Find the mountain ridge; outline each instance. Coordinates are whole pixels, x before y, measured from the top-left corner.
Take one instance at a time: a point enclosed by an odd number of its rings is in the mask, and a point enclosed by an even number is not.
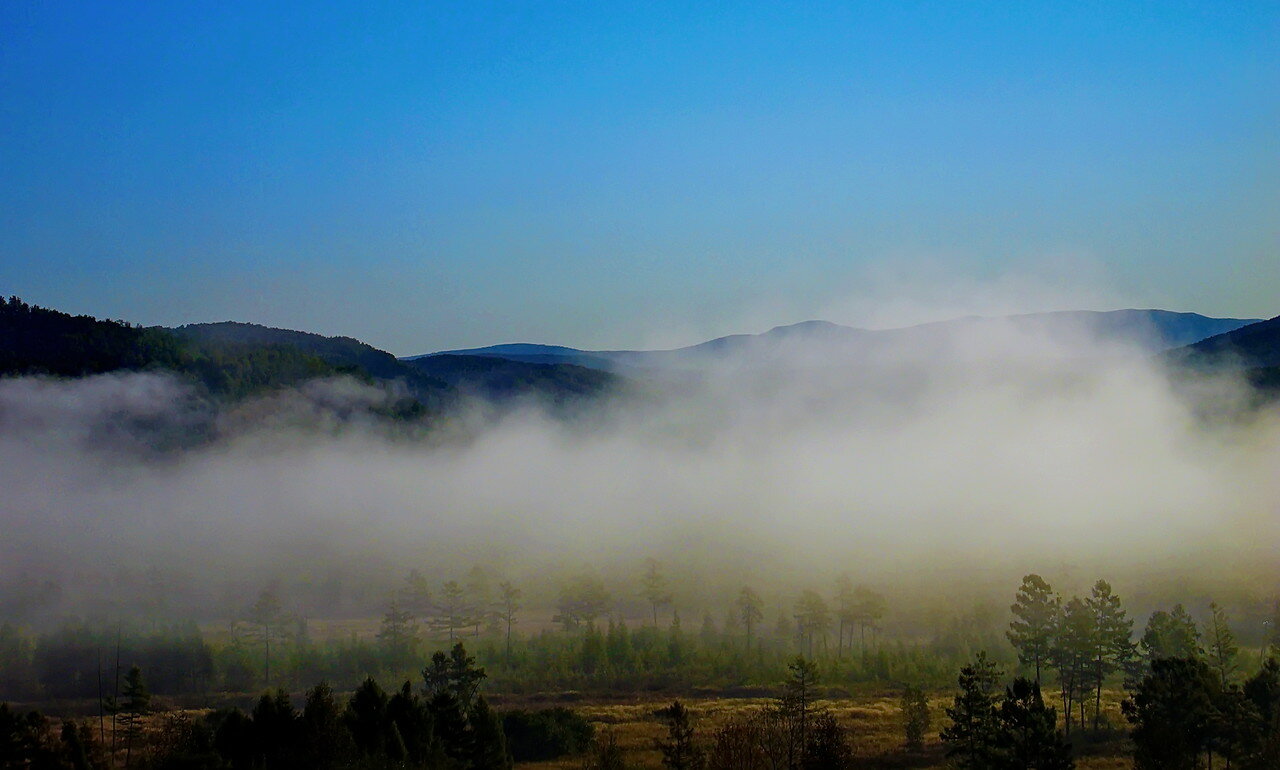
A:
[[[1123,309],[1110,311],[1055,311],[1004,316],[972,316],[888,329],[864,329],[816,319],[774,327],[760,334],[733,334],[682,347],[656,350],[588,350],[559,345],[512,343],[407,356],[404,360],[419,360],[437,356],[463,355],[500,358],[513,361],[566,363],[625,374],[657,369],[696,368],[740,352],[776,353],[792,342],[810,346],[833,345],[832,353],[864,354],[899,349],[923,351],[917,355],[942,355],[982,327],[993,330],[1003,327],[1019,332],[1034,332],[1079,343],[1078,337],[1132,345],[1154,355],[1256,323],[1262,319],[1215,318],[1196,313],[1147,309]],[[835,351],[834,346],[845,346],[845,351]]]

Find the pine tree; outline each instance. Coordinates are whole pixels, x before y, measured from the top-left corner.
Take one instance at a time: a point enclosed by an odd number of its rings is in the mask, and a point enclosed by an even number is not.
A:
[[[814,655],[814,642],[815,636],[821,636],[825,643],[826,634],[831,624],[830,614],[825,600],[814,590],[804,590],[797,602],[795,612],[797,623],[797,630],[801,637],[802,642],[807,642],[807,656],[812,659]]]
[[[264,662],[264,678],[266,687],[271,688],[271,676],[272,642],[278,642],[284,635],[284,629],[289,620],[273,587],[268,587],[262,591],[256,601],[249,609],[247,618],[253,630],[253,635],[263,644]]]
[[[641,595],[650,603],[652,610],[652,620],[655,628],[658,624],[657,614],[659,607],[671,604],[673,600],[673,596],[666,579],[662,573],[660,563],[651,558],[645,561],[645,570],[642,580],[642,586]]]
[[[380,628],[376,635],[380,644],[386,651],[390,659],[398,666],[412,656],[418,643],[416,622],[412,613],[402,607],[398,601],[393,599],[384,614]]]
[[[788,678],[785,684],[785,693],[782,705],[782,710],[790,722],[795,725],[795,740],[791,742],[789,752],[792,759],[789,765],[793,766],[800,757],[808,740],[809,717],[812,708],[813,692],[818,680],[817,665],[801,656],[797,656],[788,665]]]
[[[847,630],[851,630],[853,625],[856,621],[855,606],[855,596],[852,580],[846,572],[837,577],[836,586],[836,614],[838,622],[837,658],[842,658],[845,639]]]
[[[1170,612],[1158,611],[1151,614],[1139,644],[1147,662],[1160,658],[1185,658],[1202,656],[1204,652],[1200,644],[1200,634],[1193,619],[1186,612],[1182,604],[1176,604]]]
[[[149,711],[151,696],[144,681],[140,667],[135,665],[131,667],[126,676],[123,694],[123,700],[120,705],[120,720],[124,734],[126,754],[125,767],[129,767],[132,748],[134,744],[141,735],[143,722]]]
[[[498,617],[505,626],[505,664],[510,667],[511,661],[512,630],[517,614],[522,607],[520,601],[522,597],[522,591],[514,586],[510,581],[502,581],[499,585],[499,598],[497,607]]]
[[[753,632],[763,619],[763,602],[759,595],[750,587],[743,586],[736,601],[738,612],[745,630],[746,638],[746,649],[752,648]]]
[[[443,586],[432,617],[429,624],[432,630],[447,637],[448,642],[453,643],[464,629],[471,625],[475,614],[475,608],[467,600],[465,591],[457,581],[447,581]]]
[[[1094,730],[1098,729],[1101,716],[1101,693],[1105,677],[1112,671],[1120,670],[1136,656],[1132,642],[1132,620],[1128,619],[1118,596],[1114,595],[1110,586],[1105,580],[1097,580],[1086,605],[1093,619],[1094,626],[1092,642],[1092,665],[1088,674],[1095,691]]]
[[[1096,626],[1094,619],[1083,601],[1076,596],[1064,604],[1062,615],[1056,629],[1050,654],[1050,664],[1057,672],[1062,702],[1066,734],[1070,736],[1074,707],[1078,703],[1083,702],[1083,694],[1093,652],[1096,648]],[[1080,722],[1083,726],[1083,717]]]
[[[677,699],[670,707],[662,710],[662,715],[667,724],[667,736],[665,740],[657,740],[656,746],[662,755],[662,765],[673,770],[701,770],[705,763],[704,753],[696,744],[694,739],[695,733],[688,710]]]
[[[956,767],[975,770],[988,770],[996,766],[998,731],[997,711],[995,690],[1001,673],[994,663],[990,662],[984,652],[979,652],[973,662],[961,669],[958,680],[961,692],[956,695],[952,706],[945,710],[951,723],[940,732],[941,740],[948,745],[946,756]]]
[[[868,628],[877,629],[879,619],[883,617],[887,608],[885,600],[883,596],[864,586],[858,586],[854,592],[854,617],[860,628],[860,652],[866,654],[866,632]]]
[[[922,688],[907,685],[904,689],[901,700],[906,744],[910,750],[919,750],[923,745],[923,739],[930,726],[931,718],[927,698]]]
[[[1132,698],[1122,704],[1123,711],[1133,726],[1131,737],[1135,746],[1134,765],[1137,770],[1194,770],[1200,767],[1200,756],[1211,744],[1216,700],[1221,686],[1211,669],[1202,660],[1191,658],[1162,658],[1152,662],[1150,671],[1137,687]]]
[[[479,637],[482,633],[482,625],[492,630],[495,616],[491,610],[492,598],[491,576],[485,568],[475,565],[468,573],[466,587],[466,595],[468,603],[471,608],[471,623],[474,627],[472,635]]]
[[[1207,653],[1210,664],[1218,675],[1224,689],[1238,669],[1237,658],[1239,652],[1225,612],[1218,604],[1210,603],[1211,617],[1207,636],[1208,646]]]
[[[1006,635],[1018,652],[1019,662],[1028,666],[1034,666],[1036,683],[1040,685],[1042,668],[1048,661],[1056,626],[1061,610],[1061,599],[1052,590],[1049,584],[1035,573],[1025,576],[1010,608],[1014,618]]]
[[[1057,730],[1055,710],[1044,705],[1039,684],[1019,676],[1007,689],[998,711],[999,727],[996,745],[998,752],[996,767],[1017,770],[1032,768],[1036,770],[1069,770],[1075,766],[1070,747]]]

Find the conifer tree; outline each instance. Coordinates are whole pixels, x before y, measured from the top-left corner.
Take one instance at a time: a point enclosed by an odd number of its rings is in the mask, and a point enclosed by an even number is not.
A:
[[[662,765],[673,770],[701,770],[705,764],[704,754],[694,741],[695,732],[688,710],[680,701],[676,699],[670,707],[662,710],[662,715],[667,724],[667,735],[665,740],[657,740],[656,746],[662,755]]]
[[[736,606],[746,634],[746,649],[751,649],[753,633],[763,619],[763,602],[760,596],[749,586],[743,586],[736,601]]]
[[[1098,580],[1095,584],[1086,605],[1094,624],[1091,655],[1092,661],[1088,677],[1094,689],[1094,730],[1099,728],[1101,713],[1101,695],[1104,679],[1110,672],[1123,669],[1136,655],[1132,641],[1132,620],[1127,618],[1118,596],[1113,593],[1110,585],[1105,580]]]
[[[646,559],[641,594],[651,606],[652,612],[652,621],[655,628],[658,624],[658,607],[672,604],[673,595],[662,572],[660,563],[654,559]]]
[[[955,767],[970,770],[988,770],[996,766],[996,745],[998,733],[996,687],[1001,673],[995,664],[988,660],[985,652],[979,652],[973,662],[961,669],[958,681],[961,692],[956,695],[952,706],[945,710],[951,723],[940,732],[941,739],[948,745],[946,755]]]
[[[911,750],[919,750],[923,744],[923,739],[930,726],[931,717],[926,695],[922,688],[908,685],[904,689],[901,700],[906,746]]]
[[[995,767],[1010,770],[1069,770],[1075,766],[1070,747],[1057,730],[1055,709],[1044,705],[1039,684],[1018,676],[1008,688],[998,710],[999,728],[996,742],[997,754]]]
[[[883,617],[887,609],[886,602],[883,596],[869,588],[864,586],[857,586],[854,592],[854,618],[860,627],[860,652],[866,654],[866,632],[868,628],[877,629],[879,619]]]
[[[1066,734],[1070,736],[1075,705],[1084,701],[1083,693],[1093,652],[1096,648],[1096,624],[1084,601],[1076,596],[1064,604],[1060,621],[1057,625],[1050,656],[1050,664],[1057,672],[1062,702]],[[1080,722],[1083,726],[1083,717]]]
[[[846,573],[842,573],[836,580],[836,614],[838,622],[837,658],[842,658],[845,639],[847,630],[851,630],[853,625],[856,621],[854,588],[850,576]]]
[[[806,589],[801,595],[796,604],[795,612],[797,624],[797,630],[801,637],[802,642],[807,642],[807,656],[812,659],[814,655],[814,642],[815,636],[820,636],[825,642],[826,634],[831,624],[830,613],[825,600],[815,591]]]
[[[1159,611],[1154,612],[1149,619],[1139,643],[1147,663],[1158,658],[1185,658],[1202,656],[1204,652],[1200,644],[1200,634],[1194,621],[1185,610],[1182,604],[1175,604],[1171,612]]]
[[[133,665],[126,675],[122,701],[120,705],[120,721],[124,735],[126,752],[125,763],[126,768],[130,766],[130,760],[133,746],[141,735],[143,722],[150,709],[151,695],[145,684],[140,667]]]
[[[1048,661],[1057,623],[1061,610],[1061,599],[1052,590],[1049,584],[1035,573],[1025,576],[1010,608],[1014,618],[1006,635],[1018,652],[1019,662],[1035,668],[1035,683],[1040,684],[1042,668]]]
[[[1227,687],[1238,668],[1236,660],[1239,650],[1225,612],[1216,602],[1210,604],[1211,615],[1207,637],[1208,646],[1207,653],[1210,664],[1217,674],[1223,687]]]
[[[443,585],[440,596],[435,606],[435,613],[429,625],[438,635],[442,633],[450,643],[454,643],[462,631],[471,625],[475,612],[474,608],[467,600],[465,591],[459,583],[451,580]]]
[[[808,740],[809,715],[812,709],[813,692],[818,680],[818,674],[816,665],[802,656],[796,656],[788,665],[788,678],[785,684],[785,693],[782,705],[783,712],[796,729],[795,739],[789,742],[790,765],[794,766],[801,757]]]
[[[522,608],[521,602],[522,591],[514,586],[510,581],[502,581],[499,585],[499,596],[497,609],[498,617],[505,627],[505,662],[510,667],[511,659],[512,630],[518,613]]]
[[[418,643],[417,634],[417,627],[414,616],[394,598],[384,614],[381,625],[376,637],[391,659],[397,665],[402,663],[412,656]]]
[[[264,666],[264,678],[266,687],[271,688],[271,678],[272,642],[278,642],[284,635],[284,629],[290,618],[285,612],[274,587],[268,587],[262,591],[248,612],[247,618],[253,630],[253,635],[263,644]]]

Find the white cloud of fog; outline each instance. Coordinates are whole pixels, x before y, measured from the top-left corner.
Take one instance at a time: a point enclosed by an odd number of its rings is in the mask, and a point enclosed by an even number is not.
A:
[[[73,381],[19,379],[0,381],[0,562],[8,576],[157,565],[215,579],[270,575],[309,562],[390,575],[415,567],[461,570],[480,560],[508,569],[626,564],[652,554],[729,583],[754,570],[790,574],[883,571],[901,576],[947,564],[975,568],[1087,562],[1122,564],[1214,556],[1235,561],[1269,558],[1280,531],[1280,422],[1273,413],[1206,425],[1141,354],[1118,359],[1110,349],[1103,362],[1040,355],[927,367],[893,364],[812,366],[784,377],[732,361],[698,387],[655,403],[627,403],[601,418],[567,425],[527,409],[488,426],[419,440],[392,437],[367,411],[395,395],[349,381],[330,381],[249,403],[216,417],[180,383],[158,374],[112,375]],[[139,451],[147,432],[208,430],[209,442],[163,451]],[[801,346],[794,358],[811,364],[822,357]],[[1045,340],[1024,336],[1018,344],[1043,352]],[[1015,332],[1005,331],[998,350],[1008,353]],[[969,352],[985,343],[962,340]]]

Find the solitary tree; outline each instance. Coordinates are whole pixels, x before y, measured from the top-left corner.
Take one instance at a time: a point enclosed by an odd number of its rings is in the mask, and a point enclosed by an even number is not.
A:
[[[1095,647],[1096,628],[1093,617],[1084,601],[1076,596],[1064,604],[1061,619],[1057,626],[1050,654],[1050,664],[1057,672],[1061,695],[1066,732],[1069,737],[1072,724],[1074,706],[1082,703]],[[1083,716],[1080,721],[1083,726]]]
[[[397,599],[402,606],[416,617],[425,618],[431,616],[434,606],[433,597],[426,579],[417,569],[410,571],[406,577],[403,585],[399,590]]]
[[[380,628],[376,636],[379,642],[390,658],[398,664],[405,661],[414,653],[417,643],[417,625],[413,614],[402,607],[398,601],[393,598],[384,614]]]
[[[1136,655],[1132,641],[1132,620],[1128,619],[1118,596],[1113,593],[1110,585],[1105,580],[1098,580],[1095,584],[1086,605],[1093,619],[1094,627],[1090,641],[1092,645],[1090,679],[1095,691],[1094,730],[1099,728],[1101,709],[1101,694],[1104,678],[1112,671],[1123,669]]]
[[[673,770],[701,770],[705,764],[705,756],[694,740],[695,733],[688,710],[680,701],[676,699],[670,707],[662,710],[662,715],[667,724],[667,735],[665,740],[657,740],[656,746],[662,755],[662,765]]]
[[[782,710],[796,726],[795,740],[790,743],[789,754],[792,758],[789,766],[794,766],[796,761],[800,759],[808,740],[809,715],[812,707],[813,691],[818,679],[817,665],[801,656],[797,656],[788,665],[789,676],[786,682]]]
[[[474,636],[481,636],[481,626],[488,621],[487,625],[492,631],[494,615],[491,610],[492,598],[492,590],[490,571],[479,565],[474,565],[468,573],[466,584],[466,595],[469,603],[472,608],[472,616],[471,620],[474,627]]]
[[[251,625],[252,633],[263,644],[264,656],[264,677],[267,688],[272,684],[270,671],[272,642],[277,641],[284,635],[284,629],[290,618],[285,613],[273,586],[262,591],[253,605],[249,608],[247,619]]]
[[[760,596],[749,586],[743,586],[736,601],[738,612],[745,630],[746,638],[746,647],[750,650],[754,631],[763,619],[763,602]]]
[[[837,658],[842,658],[843,648],[847,630],[851,630],[853,625],[856,621],[854,588],[851,578],[846,572],[837,577],[836,586],[836,614],[838,625]]]
[[[923,744],[923,739],[930,726],[931,718],[927,698],[922,688],[909,685],[904,688],[901,701],[905,737],[907,747],[912,750],[919,750]]]
[[[462,630],[470,626],[475,613],[473,605],[466,599],[466,593],[457,581],[447,581],[443,586],[429,625],[439,636],[442,632],[450,643],[454,642]]]
[[[657,615],[659,607],[671,604],[673,600],[673,595],[661,570],[661,565],[654,559],[650,558],[645,561],[645,571],[641,581],[642,585],[641,595],[651,604],[653,625],[657,627]]]
[[[945,710],[951,723],[940,732],[940,737],[948,746],[946,755],[956,767],[977,770],[987,770],[997,765],[996,744],[998,732],[996,697],[996,686],[1001,674],[996,665],[987,659],[985,652],[979,652],[973,662],[961,669],[958,681],[961,692],[955,696],[953,704]]]
[[[1209,663],[1218,675],[1224,689],[1239,668],[1236,661],[1239,652],[1225,612],[1217,603],[1210,603],[1211,616],[1208,632],[1208,652]]]
[[[511,656],[512,629],[516,619],[516,615],[522,607],[521,603],[522,591],[514,586],[510,581],[502,581],[499,585],[499,597],[497,607],[498,618],[505,624],[505,662],[510,666]]]
[[[1049,584],[1035,573],[1025,576],[1010,608],[1014,618],[1006,635],[1018,652],[1019,662],[1035,668],[1035,683],[1040,684],[1042,667],[1048,660],[1057,622],[1061,609],[1061,599],[1052,590]]]
[[[143,679],[141,669],[136,665],[131,667],[126,676],[122,702],[119,707],[119,718],[124,735],[126,752],[125,767],[129,767],[132,747],[141,735],[143,722],[149,710],[151,696]]]
[[[606,612],[612,600],[611,595],[598,578],[590,575],[580,575],[565,583],[561,588],[557,608],[558,612],[553,619],[563,625],[566,630],[576,630],[584,624],[589,624]]]

